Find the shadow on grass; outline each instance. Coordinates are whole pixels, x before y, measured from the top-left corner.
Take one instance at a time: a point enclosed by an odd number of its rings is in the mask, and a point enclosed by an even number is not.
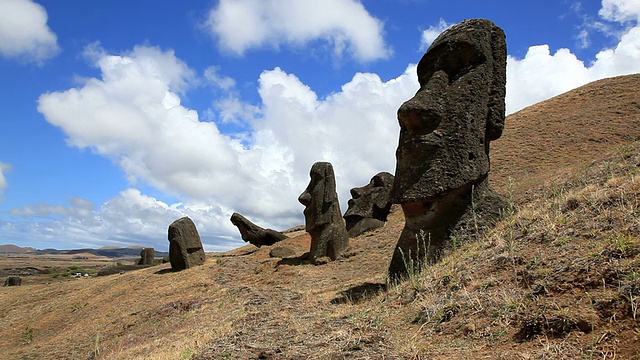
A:
[[[387,284],[383,283],[362,283],[364,284],[357,285],[341,292],[339,296],[331,300],[331,304],[345,304],[347,303],[356,304],[374,297],[375,296],[382,292],[387,292]]]
[[[160,275],[174,272],[175,271],[171,268],[165,268],[167,269],[162,269],[158,271],[157,271],[153,274],[157,274]]]
[[[309,256],[310,254],[311,253],[307,252],[302,255],[297,257],[285,258],[282,259],[278,261],[277,266],[284,265],[290,265],[294,266],[310,264]]]

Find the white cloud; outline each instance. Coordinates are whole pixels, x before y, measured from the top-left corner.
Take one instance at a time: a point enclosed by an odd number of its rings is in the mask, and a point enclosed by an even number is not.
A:
[[[561,49],[551,56],[548,45],[531,46],[523,59],[519,59],[509,56],[507,62],[507,93],[506,97],[507,113],[511,113],[533,104],[582,85],[589,81],[588,71],[583,62],[578,59],[569,49]]]
[[[211,10],[205,25],[214,37],[218,39],[220,47],[233,53],[243,55],[247,50],[266,46],[277,47],[284,44],[298,46],[303,45],[315,40],[322,40],[327,42],[333,47],[334,55],[341,57],[345,51],[360,61],[370,61],[387,57],[390,51],[384,43],[382,22],[371,16],[360,2],[355,0],[221,0],[218,5]]]
[[[211,66],[205,70],[204,76],[210,83],[223,90],[229,90],[235,86],[235,80],[231,78],[224,76],[219,75],[219,68],[215,66]]]
[[[437,37],[439,35],[445,30],[456,24],[451,24],[446,22],[445,20],[441,18],[437,26],[431,26],[426,30],[422,32],[420,48],[423,51],[427,50],[431,44]]]
[[[640,2],[633,0],[602,0],[602,7],[599,11],[599,15],[606,20],[619,22],[636,21],[640,20]]]
[[[45,60],[51,58],[60,52],[56,36],[47,25],[47,12],[42,6],[30,0],[2,0],[0,3],[0,55],[9,58],[19,58],[37,63],[41,63]]]
[[[145,180],[157,188],[172,194],[183,194],[194,197],[206,197],[221,191],[215,189],[231,189],[237,187],[238,181],[227,174],[238,173],[237,157],[228,144],[229,140],[219,132],[214,123],[199,121],[197,112],[183,107],[180,103],[179,92],[185,91],[194,73],[170,51],[164,52],[156,48],[146,47],[136,47],[131,53],[119,56],[105,54],[96,61],[102,73],[102,79],[91,78],[86,80],[82,87],[42,95],[38,102],[38,109],[50,123],[64,129],[69,144],[82,148],[88,147],[118,163],[130,177]]]
[[[59,246],[60,239],[64,239],[65,247],[100,247],[106,245],[118,245],[124,247],[134,245],[151,246],[160,251],[168,251],[167,226],[173,221],[186,215],[194,220],[202,240],[208,251],[219,251],[239,246],[242,242],[227,236],[233,226],[228,220],[227,210],[215,206],[192,205],[188,206],[178,203],[169,205],[152,197],[141,194],[138,189],[127,189],[97,209],[87,200],[76,197],[69,198],[69,205],[40,204],[32,207],[10,210],[11,215],[25,217],[23,221],[3,224],[3,229],[7,236],[27,232],[34,242],[51,246]],[[33,217],[53,217],[53,222],[28,221]]]
[[[9,185],[4,174],[11,170],[11,165],[7,163],[4,163],[0,162],[0,200],[2,200],[3,195],[4,191]]]
[[[27,217],[35,216],[40,217],[62,216],[65,217],[75,216],[80,217],[86,217],[93,211],[94,205],[88,200],[75,196],[68,199],[70,205],[39,204],[32,206],[28,206],[18,209],[12,209],[8,212],[12,215]]]

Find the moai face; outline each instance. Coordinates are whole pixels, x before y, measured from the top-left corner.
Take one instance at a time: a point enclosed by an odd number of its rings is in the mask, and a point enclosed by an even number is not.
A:
[[[310,171],[310,181],[308,186],[298,199],[301,204],[305,206],[304,212],[306,224],[306,230],[309,231],[319,226],[329,223],[332,219],[331,209],[333,205],[337,203],[337,199],[335,193],[335,179],[333,169],[331,164],[327,162],[318,162],[313,165]]]
[[[394,185],[391,196],[393,203],[407,203],[436,199],[449,191],[481,182],[489,172],[489,142],[500,137],[504,124],[504,112],[506,45],[503,31],[488,20],[468,20],[442,33],[433,43],[420,61],[417,69],[420,88],[414,97],[403,104],[398,111],[398,118],[401,130],[397,154],[397,164]]]
[[[384,221],[388,212],[389,205],[389,192],[390,188],[393,183],[393,175],[385,172],[377,173],[371,180],[370,183],[362,187],[350,189],[352,198],[348,202],[348,208],[344,216],[349,223],[349,218],[353,218],[357,220],[363,218],[377,218]],[[386,211],[386,214],[378,214],[382,211]]]

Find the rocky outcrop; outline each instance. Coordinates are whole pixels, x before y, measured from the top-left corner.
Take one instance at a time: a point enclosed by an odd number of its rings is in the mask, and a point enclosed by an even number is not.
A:
[[[296,254],[294,250],[287,247],[279,247],[281,246],[273,248],[269,253],[270,258],[275,258],[286,259],[293,258],[297,255]]]
[[[336,188],[334,172],[331,164],[327,162],[317,162],[312,167],[310,173],[310,182],[307,188],[298,198],[299,202],[305,206],[304,211],[306,230],[311,235],[310,261],[314,264],[321,264],[329,260],[337,260],[349,247],[349,240],[344,222],[341,215]]]
[[[256,225],[240,214],[234,212],[229,220],[239,229],[242,239],[246,242],[248,242],[258,247],[265,246],[269,246],[289,237],[277,231],[270,229],[265,229]]]
[[[22,278],[18,276],[8,276],[5,280],[5,282],[3,286],[21,286],[22,280]]]
[[[392,202],[401,204],[405,217],[405,226],[395,249],[389,270],[391,278],[406,275],[408,271],[418,269],[425,264],[437,260],[449,245],[451,233],[465,229],[472,221],[475,228],[489,226],[507,205],[505,199],[494,192],[488,184],[489,160],[489,143],[501,136],[504,126],[505,114],[506,46],[504,32],[491,21],[479,19],[464,21],[442,33],[431,45],[418,64],[417,71],[420,88],[414,97],[403,104],[398,111],[400,130],[395,177],[391,193]]]
[[[168,239],[170,244],[169,249],[169,256],[172,269],[176,271],[182,270],[205,263],[205,255],[199,234],[193,221],[189,217],[184,217],[175,221],[169,226],[168,233]]]
[[[387,172],[382,172],[377,174],[371,179],[370,183],[362,187],[350,189],[352,198],[348,202],[349,207],[344,215],[347,230],[350,238],[356,237],[366,232],[384,226],[391,208],[390,193],[393,182],[394,176]]]

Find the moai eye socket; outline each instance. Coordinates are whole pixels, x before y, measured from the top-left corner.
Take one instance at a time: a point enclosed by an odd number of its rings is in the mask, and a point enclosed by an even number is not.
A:
[[[474,45],[464,41],[451,41],[440,44],[433,48],[429,49],[418,65],[418,73],[420,77],[419,82],[424,85],[429,82],[430,78],[438,71],[443,71],[447,73],[450,84],[467,74],[486,61],[485,55]]]

